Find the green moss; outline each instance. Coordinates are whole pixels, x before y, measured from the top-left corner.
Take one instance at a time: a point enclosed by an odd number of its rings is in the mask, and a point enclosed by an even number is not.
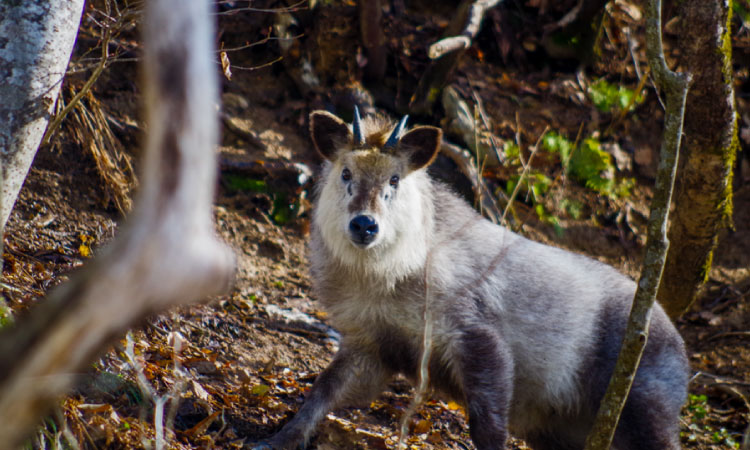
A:
[[[725,179],[724,191],[722,195],[722,215],[726,225],[733,228],[733,187],[734,169],[737,153],[740,149],[736,113],[731,127],[731,140],[729,146],[724,149],[724,160],[727,171]]]
[[[733,79],[732,60],[731,24],[733,14],[733,10],[730,6],[728,9],[724,32],[721,37],[721,45],[719,49],[722,59],[722,70],[724,81],[731,88]]]
[[[715,244],[714,244],[708,254],[702,268],[702,278],[704,285],[709,279],[710,271],[712,266]]]
[[[14,320],[13,312],[7,304],[4,298],[0,296],[0,329],[12,324]]]
[[[725,184],[720,207],[722,210],[722,219],[727,226],[732,226],[733,206],[733,183],[734,167],[736,160],[736,155],[740,148],[738,136],[737,118],[736,113],[732,120],[731,129],[731,140],[728,146],[723,149],[723,153],[724,161],[727,172],[724,180]],[[731,90],[733,85],[732,54],[731,29],[731,24],[733,16],[733,9],[731,5],[728,9],[724,32],[721,37],[721,46],[719,50],[721,54],[721,66],[725,85]]]
[[[429,104],[432,104],[437,101],[437,100],[439,96],[442,91],[442,89],[435,87],[434,87],[429,90],[428,99],[429,100],[427,100]]]

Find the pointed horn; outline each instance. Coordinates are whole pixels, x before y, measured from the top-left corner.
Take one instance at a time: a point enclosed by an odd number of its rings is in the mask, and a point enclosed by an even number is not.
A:
[[[365,144],[365,138],[362,132],[362,127],[360,114],[357,106],[355,104],[354,109],[354,117],[352,125],[352,129],[355,143],[358,145],[361,145]]]
[[[405,115],[394,129],[384,146],[386,148],[395,148],[402,133],[406,125],[409,116]]]

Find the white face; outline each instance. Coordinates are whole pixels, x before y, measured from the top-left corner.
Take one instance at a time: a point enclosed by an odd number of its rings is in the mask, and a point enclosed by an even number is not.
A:
[[[430,181],[423,168],[429,165],[437,154],[442,134],[438,128],[421,125],[403,133],[403,122],[395,127],[382,121],[367,119],[350,127],[339,118],[327,112],[317,111],[311,114],[310,126],[312,141],[319,153],[326,159],[319,194],[313,214],[313,223],[326,248],[338,263],[355,269],[363,275],[376,274],[386,280],[385,285],[392,287],[394,282],[422,266],[426,257],[428,233],[431,228],[431,212]]]
[[[376,152],[363,150],[351,152],[343,155],[334,163],[328,172],[318,207],[323,210],[321,227],[327,241],[345,241],[349,247],[358,250],[369,250],[394,244],[399,234],[399,227],[404,225],[405,220],[403,216],[414,217],[405,204],[413,203],[409,200],[410,181],[406,173],[406,164],[397,157]]]
[[[426,257],[431,201],[429,197],[429,179],[423,170],[409,172],[405,163],[393,156],[374,153],[381,160],[374,164],[358,150],[342,156],[332,163],[327,163],[325,178],[314,211],[314,223],[324,244],[338,263],[355,270],[362,275],[377,274],[384,277],[384,288],[391,288],[396,281],[422,266]],[[377,230],[368,235],[367,226],[377,225]],[[359,219],[361,228],[355,228]]]

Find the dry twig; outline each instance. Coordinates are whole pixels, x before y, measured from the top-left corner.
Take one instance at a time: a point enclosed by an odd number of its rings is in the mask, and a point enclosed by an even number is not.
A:
[[[428,56],[432,59],[438,59],[448,53],[469,48],[479,30],[486,11],[499,4],[501,0],[476,0],[469,8],[466,23],[459,35],[446,37],[431,45],[428,51]]]
[[[549,126],[547,126],[538,139],[532,150],[528,160],[525,164],[522,161],[523,168],[522,172],[516,185],[509,199],[502,216],[500,222],[501,225],[506,226],[508,225],[506,221],[507,214],[512,207],[513,202],[519,191],[530,169],[533,158],[540,145],[543,138],[549,130]],[[519,160],[521,153],[519,145]],[[518,141],[520,145],[520,137]]]

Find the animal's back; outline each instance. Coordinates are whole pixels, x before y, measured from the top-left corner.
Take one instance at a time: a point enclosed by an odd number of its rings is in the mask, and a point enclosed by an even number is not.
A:
[[[435,183],[433,199],[437,218],[433,244],[430,248],[431,270],[436,272],[436,284],[441,284],[443,303],[456,303],[461,306],[447,309],[463,316],[462,320],[493,323],[511,350],[515,372],[510,424],[521,435],[549,421],[551,416],[579,415],[583,411],[594,413],[609,380],[609,374],[616,358],[636,287],[635,283],[612,267],[585,256],[529,240],[482,218],[465,202],[440,183]],[[655,304],[651,326],[652,342],[648,347],[644,364],[653,366],[649,382],[663,383],[674,396],[660,400],[672,404],[677,411],[686,397],[687,363],[681,338],[660,306]]]

